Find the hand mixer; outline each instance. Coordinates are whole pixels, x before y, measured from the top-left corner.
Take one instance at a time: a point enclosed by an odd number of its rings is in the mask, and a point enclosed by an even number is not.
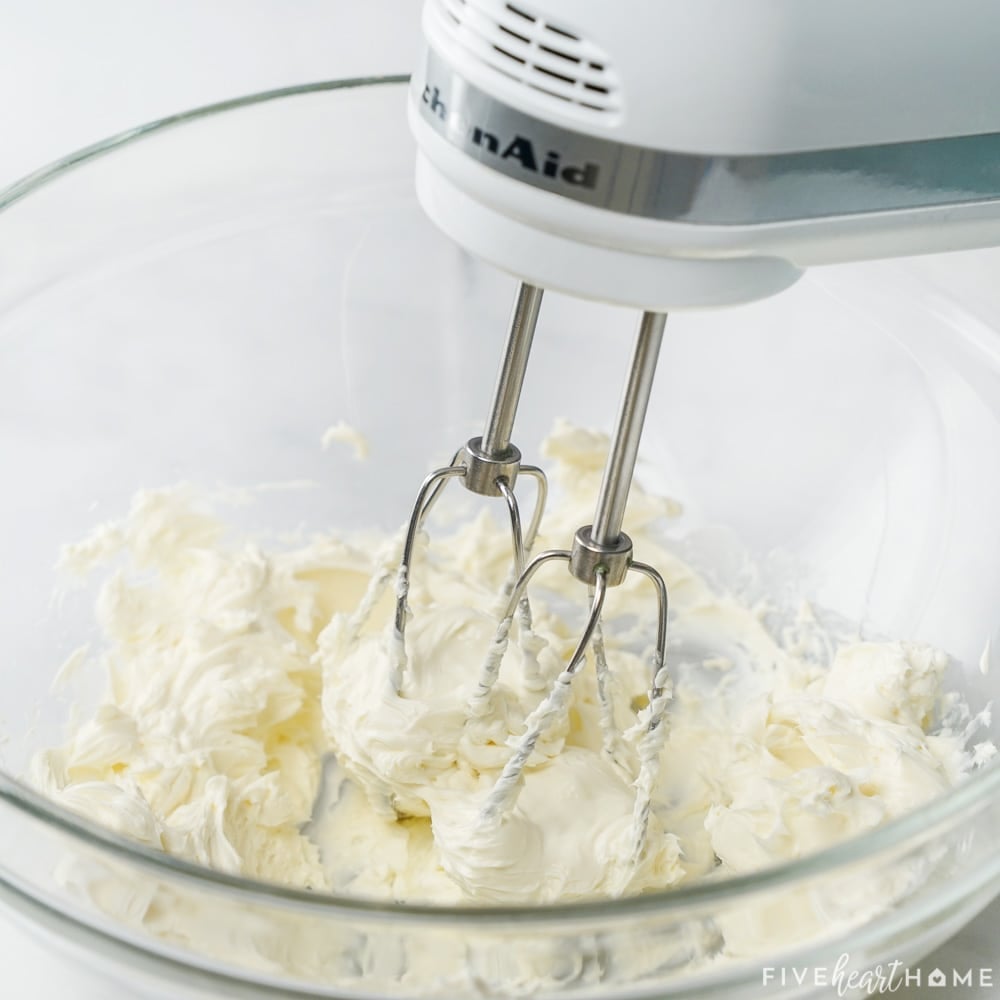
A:
[[[773,0],[657,0],[427,0],[423,15],[426,51],[412,82],[409,115],[418,144],[417,195],[432,220],[463,247],[521,279],[493,404],[484,435],[465,444],[451,465],[427,477],[414,506],[402,560],[395,624],[402,663],[408,584],[416,532],[446,482],[456,478],[474,493],[505,499],[511,524],[514,576],[495,642],[486,653],[470,712],[490,697],[515,612],[523,630],[531,627],[525,587],[543,564],[560,561],[590,590],[590,613],[578,645],[552,688],[531,717],[483,811],[484,821],[501,817],[513,806],[523,770],[541,732],[565,706],[570,681],[592,643],[605,719],[607,666],[599,629],[605,593],[633,570],[652,580],[658,604],[658,626],[648,713],[639,752],[633,858],[642,852],[653,771],[662,746],[668,685],[665,661],[667,590],[657,570],[635,560],[622,521],[667,310],[745,303],[786,289],[809,265],[997,244],[1000,240],[1000,9],[987,0],[938,0],[915,6],[907,0]],[[545,502],[544,474],[522,464],[510,437],[544,287],[645,310],[593,521],[577,531],[569,548],[527,559]],[[536,508],[524,533],[514,489],[519,473],[537,482]]]

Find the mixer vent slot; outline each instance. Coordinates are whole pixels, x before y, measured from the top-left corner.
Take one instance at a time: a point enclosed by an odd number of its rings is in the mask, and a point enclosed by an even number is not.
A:
[[[535,14],[523,2],[509,3],[499,0],[434,0],[432,6],[441,27],[453,42],[479,61],[496,71],[560,102],[593,112],[607,113],[621,111],[621,86],[604,50],[563,26],[554,24]]]

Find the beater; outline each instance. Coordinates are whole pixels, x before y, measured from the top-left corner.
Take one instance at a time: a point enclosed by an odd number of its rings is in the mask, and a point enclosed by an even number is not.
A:
[[[510,440],[542,298],[542,290],[522,282],[516,296],[493,400],[483,435],[471,439],[456,452],[450,465],[432,472],[422,484],[409,519],[398,577],[394,625],[396,657],[393,672],[398,676],[405,668],[405,633],[410,572],[417,533],[449,479],[459,477],[466,488],[482,496],[503,497],[507,506],[511,528],[515,575],[520,575],[524,569],[526,551],[530,550],[538,531],[547,495],[547,480],[540,467],[521,464],[521,452]],[[526,534],[522,532],[520,510],[514,491],[516,480],[521,473],[536,481],[536,497],[534,511]],[[519,601],[522,628],[530,632],[530,607],[525,599]]]
[[[649,711],[640,750],[632,858],[641,854],[652,774],[665,732],[667,588],[654,568],[632,560],[631,542],[620,528],[667,310],[741,304],[782,291],[810,265],[991,245],[1000,243],[1000,75],[993,42],[1000,31],[1000,8],[986,0],[930,0],[916,14],[908,0],[760,3],[737,0],[617,0],[426,0],[423,18],[426,53],[412,81],[408,114],[417,143],[416,192],[429,217],[461,246],[522,280],[487,431],[424,482],[412,513],[399,579],[395,625],[401,659],[414,536],[445,482],[459,477],[473,492],[505,498],[510,516],[515,578],[469,708],[476,712],[490,696],[514,614],[530,629],[526,585],[543,565],[561,560],[590,590],[591,614],[569,662],[527,725],[482,813],[485,821],[510,810],[534,741],[565,704],[570,680],[593,644],[604,717],[607,669],[599,625],[605,593],[631,569],[651,579],[660,606]],[[544,504],[544,475],[525,465],[509,440],[543,288],[644,309],[634,357],[592,525],[579,528],[570,548],[527,558]],[[519,472],[535,476],[539,492],[529,529],[522,535],[513,486]]]

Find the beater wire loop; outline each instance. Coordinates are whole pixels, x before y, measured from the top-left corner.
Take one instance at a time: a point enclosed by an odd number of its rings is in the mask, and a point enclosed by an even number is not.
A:
[[[556,680],[547,696],[525,721],[525,731],[516,745],[501,774],[490,793],[480,814],[480,821],[486,825],[500,821],[515,807],[522,785],[523,771],[540,738],[567,709],[571,681],[585,660],[586,650],[598,625],[607,590],[604,573],[599,573],[595,586],[589,617],[581,637],[567,665]],[[554,552],[539,557],[532,564],[536,569],[545,561],[560,558],[569,559],[569,552]],[[527,582],[523,575],[515,593]]]

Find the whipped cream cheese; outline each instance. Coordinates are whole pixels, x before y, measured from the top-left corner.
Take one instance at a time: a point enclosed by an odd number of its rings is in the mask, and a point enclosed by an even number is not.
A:
[[[646,852],[634,865],[629,852],[656,605],[646,580],[632,578],[609,594],[605,629],[613,725],[603,718],[593,662],[574,679],[565,711],[552,720],[530,758],[515,809],[487,824],[481,809],[528,718],[560,672],[582,627],[587,591],[561,567],[543,573],[532,588],[533,634],[512,640],[491,696],[476,697],[479,669],[495,634],[499,592],[511,559],[509,536],[488,513],[420,542],[410,585],[406,667],[399,675],[390,632],[398,538],[387,539],[378,553],[348,536],[328,535],[273,552],[227,528],[207,500],[189,487],[141,492],[124,521],[105,525],[64,553],[64,568],[79,575],[110,566],[96,606],[106,649],[76,670],[102,670],[108,681],[102,700],[60,746],[37,755],[31,777],[45,792],[74,810],[154,847],[224,871],[295,886],[395,900],[537,902],[632,893],[754,870],[811,853],[899,816],[949,788],[993,754],[991,744],[969,745],[975,726],[949,727],[938,719],[947,656],[919,643],[846,641],[824,631],[805,605],[791,628],[771,625],[771,607],[717,591],[676,552],[664,529],[679,507],[634,485],[626,524],[640,558],[659,567],[671,596],[668,664],[674,683],[652,799]],[[606,437],[560,424],[544,447],[554,492],[538,547],[563,546],[589,517],[607,448]],[[739,928],[731,928],[733,952],[741,949]]]

